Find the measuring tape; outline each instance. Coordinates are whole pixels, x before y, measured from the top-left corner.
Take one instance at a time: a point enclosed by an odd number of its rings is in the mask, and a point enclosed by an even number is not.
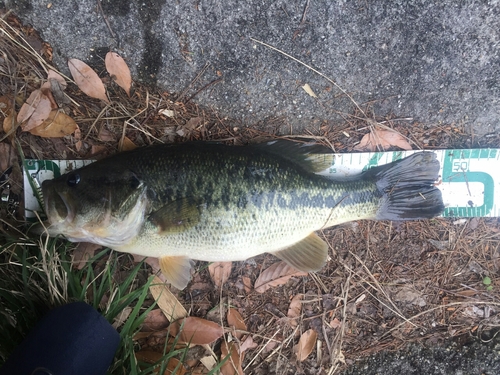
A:
[[[466,149],[464,150],[438,150],[434,151],[440,164],[440,178],[435,185],[441,190],[445,207],[442,217],[500,217],[500,211],[500,149]],[[340,179],[344,177],[356,175],[369,168],[389,163],[401,159],[419,151],[393,151],[383,152],[335,154],[334,160],[331,166],[320,174]],[[89,160],[58,161],[54,160],[27,160],[27,172],[39,189],[43,180],[54,178],[72,170],[94,162]],[[25,172],[24,176],[26,218],[35,218],[34,211],[39,211],[40,208]]]

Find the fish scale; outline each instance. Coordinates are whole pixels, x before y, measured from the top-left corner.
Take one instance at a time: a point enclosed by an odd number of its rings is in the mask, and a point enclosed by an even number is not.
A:
[[[188,282],[192,259],[208,261],[224,261],[241,260],[266,252],[272,253],[299,269],[309,271],[320,270],[327,258],[328,246],[313,232],[344,222],[361,219],[379,219],[402,220],[434,217],[443,211],[441,193],[432,185],[438,178],[439,165],[433,153],[423,152],[393,163],[371,169],[355,178],[333,180],[314,173],[331,164],[331,158],[321,146],[279,141],[266,144],[240,147],[213,143],[197,143],[152,146],[116,155],[43,183],[42,187],[51,235],[66,235],[71,240],[98,243],[120,251],[159,258],[162,270],[173,285],[183,289]]]

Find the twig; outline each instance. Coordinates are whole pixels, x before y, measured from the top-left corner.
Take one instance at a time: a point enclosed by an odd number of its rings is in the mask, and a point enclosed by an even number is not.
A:
[[[101,4],[101,0],[97,0],[97,4],[100,11],[105,22],[112,37],[117,40],[117,46],[119,49],[120,45],[120,39],[113,31],[110,25],[107,17],[104,12]]]
[[[350,100],[363,115],[366,116],[365,112],[361,108],[353,98],[341,87],[337,83],[327,76],[321,72],[287,53],[275,47],[252,37],[250,37],[251,40],[273,50],[283,55],[304,66],[315,73],[319,75],[331,83],[340,90],[343,94],[347,96]]]
[[[180,101],[186,94],[189,90],[203,75],[206,71],[210,65],[210,62],[206,62],[204,66],[201,70],[196,76],[189,84],[181,93],[177,98],[176,101]]]

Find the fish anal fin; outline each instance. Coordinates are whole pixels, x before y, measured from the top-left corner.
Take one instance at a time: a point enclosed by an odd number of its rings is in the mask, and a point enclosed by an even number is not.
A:
[[[200,207],[193,199],[187,198],[183,198],[168,203],[150,215],[149,220],[152,224],[158,228],[158,233],[161,234],[175,233],[182,232],[196,225],[200,220]]]
[[[320,270],[325,264],[328,256],[328,246],[316,233],[312,233],[302,240],[287,248],[273,253],[276,256],[298,270],[308,272]]]
[[[182,256],[164,256],[159,258],[159,262],[160,268],[167,280],[169,282],[175,287],[181,290],[185,288],[189,282],[191,277],[192,260],[186,257]]]

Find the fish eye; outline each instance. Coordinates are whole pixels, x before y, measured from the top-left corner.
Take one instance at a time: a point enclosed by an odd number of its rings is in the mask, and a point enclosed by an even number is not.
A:
[[[67,178],[67,185],[70,187],[75,187],[80,181],[80,175],[76,173],[70,173]]]

